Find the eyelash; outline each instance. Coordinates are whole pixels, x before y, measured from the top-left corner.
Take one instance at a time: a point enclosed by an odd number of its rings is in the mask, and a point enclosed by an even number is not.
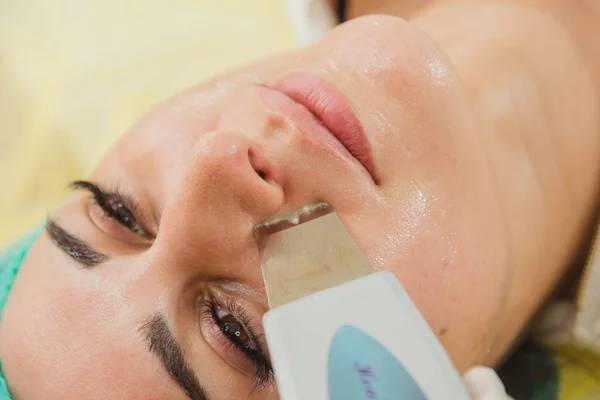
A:
[[[247,358],[255,364],[256,370],[252,379],[252,384],[255,389],[264,389],[274,378],[271,362],[260,348],[258,337],[251,329],[252,325],[252,319],[238,303],[233,299],[218,300],[213,298],[204,300],[203,314],[217,327],[218,333],[222,336],[218,339],[227,341],[234,347],[236,351],[240,352]],[[252,348],[240,341],[236,336],[231,333],[226,331],[223,323],[218,314],[218,308],[226,310],[244,330],[252,343],[254,343],[256,348]]]
[[[92,198],[95,203],[104,213],[106,217],[114,220],[134,233],[144,237],[150,236],[141,226],[138,222],[135,216],[139,215],[137,204],[123,194],[117,189],[109,191],[103,190],[93,183],[85,181],[76,181],[71,184],[71,187],[76,190],[85,190],[92,194]],[[115,209],[115,205],[119,206],[120,212],[128,214],[126,219]]]

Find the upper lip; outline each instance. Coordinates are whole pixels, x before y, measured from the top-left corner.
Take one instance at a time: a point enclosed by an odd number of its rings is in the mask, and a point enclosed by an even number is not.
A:
[[[375,183],[379,183],[372,154],[372,150],[362,125],[355,113],[351,102],[343,93],[332,84],[319,76],[307,73],[293,73],[276,82],[272,88],[280,92],[307,110],[316,120],[316,125],[323,125],[330,135],[334,137],[342,146],[347,153],[364,167]],[[321,137],[316,131],[319,127],[309,125],[304,133],[308,136],[316,137],[319,142],[330,142],[327,138]],[[334,151],[343,152],[336,148],[336,143],[327,143]],[[280,105],[286,112],[285,106]]]

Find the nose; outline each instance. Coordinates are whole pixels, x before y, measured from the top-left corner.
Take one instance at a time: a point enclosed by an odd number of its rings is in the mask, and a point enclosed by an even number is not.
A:
[[[201,136],[190,153],[184,169],[180,190],[180,195],[189,202],[190,211],[200,206],[213,207],[220,207],[222,211],[230,213],[235,212],[242,212],[252,219],[262,219],[276,213],[282,206],[284,194],[275,178],[276,174],[275,168],[264,155],[264,149],[261,144],[239,133],[233,132],[212,132]]]
[[[201,136],[177,169],[179,173],[171,175],[179,181],[169,183],[170,190],[163,207],[159,235],[155,244],[162,248],[179,254],[177,264],[197,263],[200,254],[203,262],[217,262],[216,258],[222,258],[227,255],[247,253],[252,246],[253,226],[259,221],[279,213],[284,204],[284,192],[276,179],[277,173],[274,167],[266,157],[261,144],[235,132],[211,132]]]

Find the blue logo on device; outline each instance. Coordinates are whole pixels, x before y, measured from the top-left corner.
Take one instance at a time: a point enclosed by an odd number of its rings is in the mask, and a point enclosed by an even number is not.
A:
[[[330,350],[328,372],[329,395],[331,400],[396,400],[400,399],[413,400],[426,400],[424,393],[398,360],[375,339],[355,327],[349,326],[344,326],[337,331]]]

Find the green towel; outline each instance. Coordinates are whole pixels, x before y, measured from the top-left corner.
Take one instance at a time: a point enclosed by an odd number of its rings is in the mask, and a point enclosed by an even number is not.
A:
[[[42,229],[40,228],[35,230],[28,235],[5,250],[0,255],[0,319],[10,291],[12,287],[14,280],[25,257],[33,244],[41,234]],[[1,361],[0,359],[0,400],[11,400],[7,385],[2,372]]]

